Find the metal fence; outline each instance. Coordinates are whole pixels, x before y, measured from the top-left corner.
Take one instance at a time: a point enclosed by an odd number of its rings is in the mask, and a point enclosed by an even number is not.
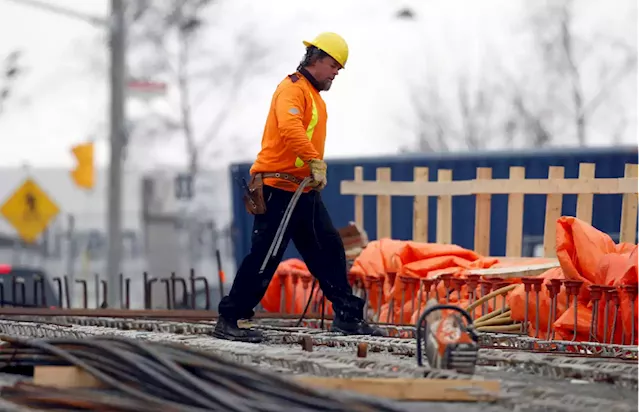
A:
[[[173,272],[186,278],[192,268],[201,276],[205,276],[211,285],[217,285],[219,266],[230,276],[236,270],[233,257],[230,226],[231,218],[227,171],[202,172],[203,179],[210,183],[207,194],[202,190],[197,205],[182,202],[182,208],[174,208],[162,216],[150,213],[145,202],[145,178],[163,176],[170,182],[178,174],[174,171],[164,170],[162,174],[126,171],[123,192],[123,241],[122,274],[132,279],[131,308],[144,307],[141,282],[143,271],[156,278],[168,277]],[[96,171],[96,186],[91,193],[85,193],[75,187],[68,176],[68,169],[34,169],[26,173],[18,169],[0,169],[0,198],[8,199],[28,176],[57,204],[61,212],[49,225],[36,244],[28,245],[21,241],[9,223],[0,217],[0,264],[44,270],[48,278],[69,276],[73,307],[82,307],[84,298],[78,280],[93,284],[96,273],[102,281],[108,279],[106,269],[108,241],[106,214],[106,171]],[[154,292],[154,305],[166,306],[165,293]],[[95,293],[89,293],[88,306],[94,307],[102,305]],[[173,196],[173,190],[164,190]]]
[[[3,236],[0,240],[0,262],[15,267],[40,269],[45,272],[50,283],[57,277],[67,277],[69,282],[65,289],[65,294],[71,289],[71,307],[99,307],[103,304],[102,300],[101,281],[106,281],[107,243],[106,234],[97,229],[74,229],[69,224],[72,220],[60,218],[53,223],[39,242],[34,245],[27,245],[14,236]],[[142,296],[143,290],[142,282],[144,271],[152,278],[169,278],[174,271],[178,277],[188,278],[191,269],[206,279],[210,288],[219,288],[218,273],[220,269],[226,273],[232,274],[235,269],[233,260],[231,236],[229,227],[217,228],[212,222],[202,225],[187,221],[171,228],[166,235],[173,238],[169,246],[174,250],[155,252],[181,256],[179,267],[183,270],[152,270],[155,265],[150,260],[154,251],[148,251],[144,230],[135,228],[123,230],[123,249],[122,272],[123,276],[130,279],[129,304],[130,308],[143,308],[145,304]],[[154,307],[166,307],[165,292],[154,286],[152,303]]]

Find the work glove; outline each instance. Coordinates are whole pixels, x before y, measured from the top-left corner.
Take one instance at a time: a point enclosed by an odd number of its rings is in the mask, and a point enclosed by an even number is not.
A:
[[[323,160],[319,159],[313,159],[309,161],[312,178],[313,179],[310,184],[311,187],[317,190],[321,190],[325,188],[327,184],[327,180],[326,175],[327,165]]]

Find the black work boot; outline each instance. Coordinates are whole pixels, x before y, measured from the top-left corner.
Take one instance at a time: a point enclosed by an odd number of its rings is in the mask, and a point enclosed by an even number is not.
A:
[[[336,332],[348,335],[360,335],[383,336],[387,335],[383,329],[371,326],[366,321],[359,319],[342,320],[340,316],[335,316],[330,329],[331,332]]]
[[[232,320],[228,320],[222,317],[219,317],[212,335],[218,338],[234,341],[238,341],[254,343],[258,343],[262,341],[263,337],[262,332],[258,330],[238,327],[237,321]]]

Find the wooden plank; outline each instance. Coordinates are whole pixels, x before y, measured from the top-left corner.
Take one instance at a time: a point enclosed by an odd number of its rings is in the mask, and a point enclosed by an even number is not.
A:
[[[452,196],[441,195],[443,196],[438,196],[437,203],[436,243],[445,244],[451,244],[452,240]],[[446,184],[452,181],[452,170],[440,169],[438,172],[438,182],[440,183],[444,182]]]
[[[489,256],[489,258],[493,258],[498,260],[502,263],[506,263],[519,264],[525,265],[529,264],[532,259],[536,261],[536,263],[551,263],[558,262],[557,257],[550,258],[542,257],[518,257],[496,256]]]
[[[516,192],[508,195],[508,201],[507,225],[506,244],[506,256],[510,256],[517,257],[521,256],[522,250],[523,217],[524,211],[524,195]],[[525,168],[518,166],[510,167],[510,180],[517,182],[525,179]]]
[[[360,394],[404,401],[477,401],[494,399],[500,391],[500,381],[438,379],[404,378],[336,378],[299,376],[296,380],[310,387],[334,390],[343,390],[355,392]]]
[[[552,194],[547,195],[545,216],[543,244],[544,257],[551,257],[556,256],[556,222],[561,217],[562,209],[563,195],[559,194]],[[565,169],[561,166],[550,166],[548,174],[549,179],[563,179],[565,176]]]
[[[413,241],[418,242],[428,242],[428,196],[416,196],[414,199],[413,228]],[[414,181],[429,182],[429,169],[426,167],[414,167]]]
[[[476,196],[475,224],[474,237],[474,248],[475,252],[483,256],[488,256],[490,252],[491,203],[491,194],[480,194]],[[490,180],[492,177],[492,168],[479,167],[477,170],[477,180]]]
[[[374,181],[355,182],[351,181],[341,181],[341,194],[408,196],[426,195],[431,196],[455,196],[485,194],[509,194],[513,193],[528,194],[579,194],[583,193],[606,194],[615,194],[638,193],[638,178],[603,178],[585,181],[578,179],[551,180],[547,179],[528,179],[521,181],[512,181],[505,179],[453,181],[446,184],[435,182],[395,182],[381,183]]]
[[[102,388],[106,386],[86,371],[74,366],[36,366],[34,370],[33,384],[37,385],[60,388]]]
[[[628,194],[623,195],[621,217],[620,238],[620,242],[626,242],[635,244],[636,242],[638,211],[638,193]],[[638,174],[638,164],[625,164],[625,177],[632,177],[637,178]]]
[[[391,199],[390,195],[377,195],[377,239],[379,240],[385,238],[391,238]],[[376,181],[382,184],[389,183],[391,180],[391,168],[383,168],[381,167],[376,169]]]
[[[579,219],[591,225],[592,221],[593,199],[594,198],[593,194],[583,193],[577,195],[576,216]],[[579,179],[589,180],[595,178],[595,164],[587,163],[581,163],[579,167]]]
[[[474,269],[468,270],[468,274],[492,277],[515,278],[534,276],[538,276],[544,273],[550,269],[561,266],[557,260],[555,262],[543,263],[530,265],[514,266],[496,268],[482,269]]]
[[[500,391],[500,385],[499,381],[404,378],[340,378],[305,376],[294,376],[292,380],[310,388],[318,388],[349,391],[367,395],[397,400],[410,401],[477,401],[494,399]],[[34,385],[61,388],[105,388],[106,386],[85,371],[73,366],[36,366],[34,373]]]
[[[354,221],[357,227],[364,228],[364,210],[363,195],[354,195]],[[363,181],[363,167],[357,165],[354,169],[354,181],[359,182]]]

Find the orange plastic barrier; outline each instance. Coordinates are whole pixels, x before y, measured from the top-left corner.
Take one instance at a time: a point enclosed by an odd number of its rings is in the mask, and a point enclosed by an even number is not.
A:
[[[515,261],[484,257],[470,250],[458,246],[385,239],[369,242],[348,273],[360,287],[366,286],[369,309],[380,309],[379,322],[415,323],[429,298],[436,298],[444,304],[449,290],[449,302],[467,308],[471,291],[466,284],[454,284],[456,278],[465,278],[469,270],[534,264],[544,260],[534,258]],[[539,337],[545,338],[551,327],[557,339],[572,339],[574,331],[574,316],[573,303],[567,308],[566,288],[562,287],[558,295],[556,312],[551,316],[551,326],[548,321],[551,302],[546,286],[552,278],[584,281],[578,297],[578,327],[577,340],[588,341],[592,309],[588,285],[600,285],[614,287],[630,285],[637,295],[638,277],[638,246],[626,243],[617,244],[608,236],[588,224],[573,217],[561,217],[556,224],[558,259],[561,267],[550,269],[539,277],[545,280],[539,296]],[[310,292],[312,277],[302,261],[292,258],[281,263],[262,302],[263,307],[270,312],[281,311],[282,281],[284,285],[285,312],[302,313]],[[638,322],[638,301],[633,306],[630,294],[620,290],[618,311],[613,300],[606,304],[604,298],[599,306],[597,338],[604,341],[604,307],[608,305],[607,341],[608,343],[616,314],[614,343],[622,343],[623,332],[626,344],[630,341],[632,318]],[[506,298],[513,320],[524,321],[525,305],[525,286],[521,284]],[[531,336],[535,334],[535,293],[530,291],[528,310]],[[434,279],[438,277],[448,280],[438,282],[429,294],[423,292],[420,300],[420,279]],[[323,296],[316,287],[311,308],[317,308]],[[503,284],[520,283],[519,278],[504,279]],[[481,286],[477,285],[475,296],[481,296]],[[492,298],[488,303],[488,311],[494,310]],[[503,302],[498,297],[496,304],[500,308]],[[327,300],[326,309],[330,314],[331,306]],[[481,308],[477,307],[475,314],[479,317]],[[380,306],[380,286],[382,286],[382,301]],[[636,329],[635,342],[639,338]]]

